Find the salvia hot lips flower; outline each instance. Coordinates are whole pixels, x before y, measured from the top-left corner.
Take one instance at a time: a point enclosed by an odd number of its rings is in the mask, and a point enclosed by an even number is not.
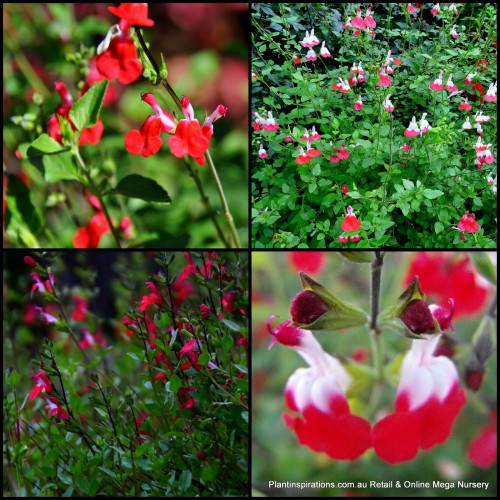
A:
[[[320,50],[320,56],[326,58],[332,57],[329,51],[325,46],[325,41],[323,41],[322,44],[322,46]]]
[[[420,129],[417,123],[416,122],[416,118],[414,115],[407,129],[405,130],[404,135],[411,138],[416,137],[420,134]]]
[[[288,380],[285,390],[285,399],[289,410],[300,416],[284,413],[283,418],[287,426],[294,431],[300,444],[308,447],[317,452],[325,452],[331,459],[344,460],[354,460],[364,453],[371,445],[370,424],[364,419],[351,413],[345,393],[351,382],[350,376],[337,359],[325,353],[310,331],[299,329],[286,321],[270,332],[274,337],[271,345],[278,342],[293,349],[301,355],[311,367],[297,369]]]
[[[46,372],[41,371],[30,376],[32,379],[36,380],[36,384],[31,390],[28,396],[28,400],[32,400],[42,393],[51,394],[53,391],[52,385],[48,376]]]
[[[109,80],[116,78],[122,84],[128,84],[136,80],[142,73],[142,64],[137,56],[137,50],[130,33],[130,27],[133,25],[144,26],[153,26],[154,22],[146,17],[148,8],[147,4],[141,4],[134,3],[130,4],[121,4],[118,8],[114,7],[108,7],[109,11],[121,19],[118,25],[112,25],[105,38],[100,44],[97,49],[96,67],[100,74],[105,78]]]
[[[357,111],[361,110],[363,107],[363,103],[360,95],[358,98],[358,99],[354,105],[354,109]]]
[[[490,84],[485,96],[484,95],[484,100],[491,102],[497,102],[497,94],[496,96],[497,88],[497,82]]]
[[[468,211],[465,211],[462,217],[457,225],[456,229],[462,232],[461,237],[462,240],[465,240],[465,232],[470,233],[474,233],[479,230],[479,226],[475,219],[475,213],[468,214]]]
[[[317,60],[317,56],[314,50],[312,48],[307,52],[306,56],[306,60],[309,61],[315,61]]]
[[[438,91],[442,91],[444,88],[443,81],[442,83],[443,70],[441,70],[438,77],[434,81],[430,83],[430,88],[433,90]]]
[[[456,92],[458,89],[458,87],[453,83],[452,78],[453,75],[451,73],[446,84],[446,90],[450,92]]]
[[[400,382],[398,387],[394,413],[385,417],[375,424],[372,431],[373,446],[378,456],[386,462],[393,464],[414,459],[420,449],[427,450],[446,441],[449,437],[454,423],[466,401],[465,392],[460,386],[456,368],[451,360],[445,356],[435,356],[434,352],[442,334],[426,335],[412,341],[412,347],[403,360]],[[434,314],[439,315],[438,306],[434,306]]]
[[[261,143],[259,143],[259,147],[258,156],[259,158],[264,159],[268,157],[268,155],[265,149],[263,148]]]
[[[389,94],[385,99],[383,104],[385,111],[391,113],[393,112],[395,108],[389,98],[390,98],[391,94]]]

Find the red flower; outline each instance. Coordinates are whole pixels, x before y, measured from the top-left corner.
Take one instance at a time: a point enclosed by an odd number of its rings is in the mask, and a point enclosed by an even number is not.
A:
[[[296,159],[295,162],[300,165],[309,163],[310,160],[310,156],[305,153],[303,148],[299,146],[299,155]]]
[[[55,416],[62,419],[68,420],[71,418],[68,414],[60,405],[58,400],[54,397],[44,397],[45,401],[49,404],[45,407],[46,412],[50,414],[50,420]]]
[[[305,272],[306,274],[314,276],[320,274],[326,264],[325,253],[318,251],[293,251],[287,253],[287,259],[291,269],[296,272]]]
[[[88,304],[86,299],[78,296],[73,296],[72,298],[76,305],[76,306],[71,315],[71,318],[75,320],[76,321],[81,321],[85,320],[87,311],[87,306]]]
[[[198,348],[198,346],[196,344],[196,339],[191,339],[183,346],[179,352],[179,356],[181,357],[185,355],[187,353],[193,350]]]
[[[51,394],[53,391],[52,385],[46,372],[41,371],[37,373],[32,375],[30,377],[38,382],[36,384],[29,393],[28,400],[33,400],[41,393]]]
[[[479,231],[479,226],[475,220],[475,214],[471,213],[469,216],[467,210],[463,215],[460,221],[457,226],[460,231],[464,232],[473,233]]]
[[[345,148],[344,144],[343,143],[340,150],[338,153],[338,157],[342,160],[349,158],[350,154],[349,153]]]
[[[103,212],[100,212],[92,216],[87,226],[79,227],[73,241],[73,246],[76,248],[97,248],[99,244],[101,237],[110,232],[110,229],[106,218]]]
[[[434,81],[430,83],[430,88],[433,90],[437,91],[441,91],[445,88],[444,87],[442,80],[443,71],[441,70],[438,77]]]
[[[148,3],[123,3],[118,7],[109,6],[108,11],[127,22],[129,26],[136,25],[149,27],[154,25],[154,21],[148,18]]]
[[[175,136],[170,137],[168,141],[172,154],[178,158],[181,158],[186,155],[192,156],[199,165],[203,166],[205,162],[204,154],[208,149],[212,132],[209,127],[205,126],[201,127],[198,121],[194,120],[181,120],[178,124],[176,129]]]
[[[160,136],[161,127],[161,123],[160,119],[154,116],[149,116],[139,130],[133,130],[128,132],[125,136],[125,149],[131,154],[136,155],[140,153],[143,157],[148,157],[158,152],[164,142]]]
[[[120,21],[120,27],[115,25],[109,31],[105,39],[99,46],[97,50],[96,67],[100,74],[106,79],[111,80],[117,78],[120,83],[126,85],[138,79],[142,72],[142,64],[137,56],[137,51],[133,40],[130,36],[130,31],[125,21]]]
[[[355,231],[359,229],[361,225],[361,223],[353,212],[352,206],[348,206],[347,209],[347,214],[344,219],[344,220],[341,225],[342,230],[347,232],[351,231]]]
[[[53,275],[49,273],[49,279],[44,282],[42,282],[38,274],[38,273],[33,272],[31,275],[35,282],[32,286],[31,294],[30,296],[32,299],[34,291],[37,290],[41,293],[45,292],[52,293],[53,293],[52,288],[51,282],[53,282]]]
[[[491,467],[497,460],[497,419],[496,410],[492,412],[490,423],[483,427],[480,433],[469,445],[467,452],[467,456],[470,462],[478,467],[485,468]]]
[[[164,302],[161,296],[158,292],[156,285],[152,282],[146,282],[146,286],[151,290],[151,294],[145,295],[141,298],[141,302],[139,308],[140,311],[145,311],[149,308],[154,304],[160,305]]]
[[[361,12],[361,8],[358,8],[356,17],[350,22],[351,26],[360,29],[365,29],[366,27],[365,21],[362,19]]]
[[[491,289],[482,283],[479,276],[472,266],[468,257],[457,259],[455,255],[441,252],[434,253],[418,252],[412,260],[404,281],[407,286],[417,275],[423,292],[436,298],[441,305],[445,305],[452,294],[455,301],[455,317],[475,315],[482,310],[486,305]]]
[[[343,185],[342,183],[341,189],[344,194],[347,194],[349,191],[345,183]]]
[[[166,373],[162,372],[161,372],[154,376],[154,381],[158,381],[159,380],[163,382],[167,379],[167,377]]]

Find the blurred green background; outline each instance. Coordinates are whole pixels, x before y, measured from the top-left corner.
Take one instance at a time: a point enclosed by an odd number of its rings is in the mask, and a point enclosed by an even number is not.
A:
[[[292,298],[302,290],[298,271],[290,266],[287,252],[253,252],[252,257],[252,330],[253,334],[252,381],[253,400],[252,419],[252,482],[255,495],[268,496],[451,496],[496,496],[496,466],[484,470],[474,466],[467,460],[466,451],[469,444],[490,421],[489,408],[496,405],[496,356],[489,357],[484,384],[477,393],[467,390],[468,401],[455,424],[452,434],[447,442],[429,451],[420,451],[415,460],[391,466],[382,461],[370,450],[355,462],[334,461],[324,454],[318,454],[298,444],[295,434],[285,426],[281,415],[285,411],[284,388],[288,379],[297,368],[307,366],[296,352],[277,343],[268,351],[271,338],[265,323],[272,314],[280,315],[272,321],[273,327],[290,318],[289,308]],[[369,311],[370,265],[349,262],[337,252],[327,252],[325,269],[313,279],[325,286],[340,298]],[[268,481],[376,482],[378,481],[446,482],[469,481],[490,483],[488,490],[438,489],[397,489],[375,488],[347,490],[343,488],[329,489],[281,489],[269,488]],[[319,334],[315,335],[325,350],[343,362],[354,355],[364,354],[368,358],[362,363],[372,365],[372,361],[367,327],[358,327],[331,334]],[[381,308],[393,304],[405,288],[403,281],[414,252],[388,252],[385,258],[382,277]],[[369,386],[350,400],[351,411],[368,419],[373,425],[383,414],[392,412],[399,377],[397,370],[393,380],[383,386],[381,400],[374,415],[366,415],[366,404],[372,394]],[[471,318],[454,320],[456,346],[454,360],[464,385],[464,365],[470,353],[470,341],[485,312]],[[382,337],[386,364],[405,354],[410,346],[410,340],[387,331]],[[461,252],[452,252],[459,258],[465,255]],[[429,303],[433,303],[432,296],[428,295]]]
[[[64,81],[76,101],[78,82],[83,79],[77,65],[67,59],[84,47],[95,49],[118,18],[108,12],[107,7],[115,4],[4,4],[3,72],[4,172],[19,176],[28,187],[33,205],[48,221],[32,239],[24,234],[31,228],[7,228],[7,246],[71,247],[77,223],[85,226],[93,212],[81,196],[81,186],[70,181],[48,184],[33,165],[16,157],[15,152],[19,144],[34,141],[35,135],[13,124],[10,117],[39,111],[32,101],[34,90],[43,97],[43,122],[46,131],[47,120],[61,102],[54,88],[54,81]],[[187,95],[195,109],[195,116],[201,121],[221,103],[229,108],[226,116],[215,124],[210,150],[223,186],[243,246],[248,243],[248,131],[248,4],[178,4],[149,4],[149,17],[155,21],[154,27],[142,29],[153,55],[158,62],[163,52],[169,72],[169,80],[178,95]],[[171,113],[176,108],[162,86],[154,88],[142,77],[126,87],[113,80],[113,102],[104,108],[101,116],[105,129],[99,146],[86,145],[81,148],[84,159],[114,182],[133,173],[152,178],[168,191],[173,201],[170,205],[149,203],[136,199],[117,197],[110,204],[116,221],[125,215],[131,216],[135,233],[135,242],[141,246],[197,247],[221,246],[194,183],[179,160],[170,153],[166,137],[159,153],[148,158],[127,154],[124,145],[124,135],[131,130],[140,128],[152,110],[140,100],[140,92],[153,92],[162,106]],[[220,210],[219,198],[207,166],[199,167],[193,163],[214,209]],[[114,246],[110,235],[105,235],[100,246]],[[72,205],[73,218],[68,214],[67,203]],[[224,218],[219,216],[220,223],[225,228]]]

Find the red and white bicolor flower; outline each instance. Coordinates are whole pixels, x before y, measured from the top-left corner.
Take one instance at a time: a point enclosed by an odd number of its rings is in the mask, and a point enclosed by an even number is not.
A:
[[[51,283],[53,283],[54,279],[53,274],[49,272],[49,279],[44,282],[41,279],[38,273],[34,272],[31,275],[35,282],[32,286],[30,298],[33,298],[33,293],[36,291],[43,293],[45,292],[52,293],[52,287]]]
[[[412,347],[403,360],[400,379],[395,402],[395,412],[379,420],[374,426],[372,432],[372,441],[376,454],[386,462],[393,464],[411,460],[417,455],[419,449],[428,450],[448,439],[461,409],[466,402],[465,392],[460,386],[457,369],[449,357],[433,355],[442,334],[422,334],[422,338],[412,340]],[[446,309],[435,305],[428,306],[432,315],[437,321],[442,332],[451,327],[451,321],[454,310],[454,300],[449,299],[450,308]]]
[[[497,194],[497,178],[496,174],[494,179],[491,173],[486,177],[486,179],[489,186],[490,184],[492,192],[495,194]]]
[[[381,86],[385,87],[386,86],[390,86],[392,82],[390,78],[387,76],[386,71],[387,66],[385,64],[381,66],[383,67],[379,73],[379,81],[377,82],[377,86]]]
[[[462,128],[465,130],[470,130],[472,127],[469,117],[467,117],[465,122],[463,123]]]
[[[361,226],[361,221],[359,221],[354,213],[352,206],[347,206],[347,212],[341,225],[341,229],[346,232],[357,231]]]
[[[305,131],[301,138],[302,141],[308,141],[310,140],[310,136],[307,129],[305,129]]]
[[[405,143],[399,148],[401,149],[405,152],[409,152],[411,149],[411,145]]]
[[[306,153],[310,158],[316,157],[321,155],[321,151],[313,148],[311,146],[310,141],[307,141]]]
[[[442,91],[444,88],[443,81],[442,83],[443,70],[441,70],[438,77],[434,81],[430,83],[430,88],[433,90],[438,91]]]
[[[356,17],[350,22],[350,26],[360,29],[365,29],[366,27],[365,21],[362,18],[361,12],[361,8],[359,6],[358,8]]]
[[[446,8],[450,11],[454,11],[452,12],[456,15],[458,15],[458,11],[455,4],[453,3],[451,4]]]
[[[359,62],[358,65],[358,74],[361,75],[365,73],[364,69],[362,67],[362,62]]]
[[[458,107],[459,110],[465,110],[469,111],[472,110],[472,105],[468,102],[468,98],[466,97],[460,104]]]
[[[420,129],[416,121],[416,117],[414,115],[407,129],[405,130],[404,135],[411,138],[416,137],[420,134]]]
[[[36,380],[36,384],[31,390],[28,396],[28,400],[32,400],[36,398],[40,393],[50,394],[53,392],[53,388],[47,373],[41,371],[30,376],[32,379]]]
[[[490,84],[488,90],[484,96],[484,100],[491,102],[497,102],[497,94],[496,96],[497,90],[497,82]]]
[[[355,61],[350,69],[350,72],[353,73],[358,73],[359,70],[357,66],[356,67],[356,63]]]
[[[464,81],[465,84],[467,85],[471,85],[473,83],[472,80],[477,74],[477,73],[472,72],[467,75]]]
[[[436,3],[431,9],[431,13],[435,16],[437,16],[440,10],[440,6],[439,3]]]
[[[54,324],[57,323],[57,318],[49,313],[45,312],[42,307],[37,306],[35,305],[34,307],[41,315],[46,325]]]
[[[299,147],[299,154],[295,161],[298,164],[305,164],[309,163],[310,159],[310,156],[309,156],[305,153],[303,148],[300,145]]]
[[[364,105],[362,101],[361,96],[359,96],[358,99],[354,105],[354,109],[357,111],[361,110],[362,109]]]
[[[457,30],[456,32],[457,25],[453,25],[453,26],[450,31],[451,36],[455,39],[459,37]]]
[[[450,92],[456,92],[458,89],[458,87],[453,83],[452,78],[453,75],[451,73],[446,84],[446,90]]]
[[[329,51],[325,46],[325,41],[323,41],[322,44],[322,46],[320,50],[320,56],[327,58],[331,57],[331,55]]]
[[[483,133],[483,130],[480,123],[476,123],[475,126],[477,132],[481,137]]]
[[[321,138],[320,134],[316,131],[315,126],[313,125],[310,138],[308,139],[311,141],[318,140],[322,139]],[[307,134],[307,129],[306,132]]]
[[[419,124],[420,126],[420,130],[421,134],[426,134],[427,131],[432,128],[429,123],[426,119],[427,113],[423,113],[422,117]]]
[[[306,60],[309,61],[315,61],[317,60],[317,56],[315,52],[312,48],[310,48],[306,55]]]
[[[261,143],[259,143],[259,148],[258,157],[264,159],[268,157],[268,155],[265,149],[263,148]]]
[[[68,420],[71,418],[66,411],[61,407],[59,402],[56,397],[44,397],[45,401],[49,404],[45,407],[46,412],[50,415],[51,420],[54,416],[63,419]]]
[[[475,115],[474,118],[477,124],[478,123],[482,123],[491,121],[491,116],[485,115],[483,115],[482,110],[478,110]]]
[[[314,31],[314,27],[309,35],[309,33],[307,30],[304,39],[300,42],[302,46],[303,47],[307,48],[311,48],[314,46],[319,44],[320,43],[319,39],[315,36]]]
[[[285,399],[288,409],[297,416],[284,411],[283,418],[287,427],[294,431],[300,444],[308,447],[316,452],[324,452],[331,458],[337,460],[355,460],[371,447],[370,426],[368,421],[351,413],[346,393],[351,381],[351,377],[337,359],[326,353],[311,332],[290,325],[291,321],[287,320],[272,331],[268,322],[269,330],[273,337],[270,347],[277,342],[294,350],[309,364],[308,368],[298,368],[290,377],[285,388]]]
[[[364,22],[367,28],[372,28],[372,29],[376,28],[376,22],[372,16],[371,15],[371,11],[372,7],[370,6],[369,6],[366,11]]]
[[[263,125],[263,129],[266,131],[274,131],[278,130],[279,126],[276,122],[271,111],[268,111],[268,117],[264,124]]]
[[[390,98],[391,94],[389,94],[385,99],[383,104],[385,111],[391,113],[393,112],[395,108],[389,98]]]

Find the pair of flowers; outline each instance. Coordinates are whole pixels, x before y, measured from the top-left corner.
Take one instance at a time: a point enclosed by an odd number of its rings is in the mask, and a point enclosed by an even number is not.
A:
[[[452,361],[444,356],[436,356],[434,352],[443,332],[451,327],[454,306],[453,299],[449,300],[449,308],[426,304],[415,280],[401,297],[397,315],[391,321],[398,321],[398,327],[407,331],[414,340],[403,361],[394,412],[378,420],[372,427],[366,419],[352,413],[346,394],[353,381],[352,377],[337,359],[324,351],[310,330],[325,330],[327,321],[344,321],[337,329],[367,321],[362,312],[336,298],[310,278],[301,274],[305,290],[297,295],[291,304],[292,321],[286,321],[270,332],[274,336],[271,345],[278,342],[298,352],[308,364],[310,368],[299,368],[290,376],[285,388],[285,402],[292,414],[284,411],[283,418],[287,427],[294,431],[300,443],[316,452],[324,452],[334,460],[355,460],[372,447],[381,459],[391,464],[412,460],[421,449],[428,450],[448,439],[455,421],[466,400],[465,393],[459,383],[457,371]],[[351,319],[338,311],[349,308]]]
[[[419,124],[417,124],[415,115],[412,119],[409,125],[403,134],[407,137],[413,138],[426,133],[431,127],[429,123],[426,119],[427,113],[423,113],[422,117]]]
[[[277,131],[279,127],[275,120],[271,111],[268,111],[268,119],[262,117],[256,112],[252,113],[256,118],[253,124],[253,127],[256,132],[263,130],[266,131]]]
[[[71,418],[61,405],[57,398],[54,396],[48,396],[49,394],[53,394],[54,390],[49,378],[46,372],[41,371],[32,375],[31,378],[36,381],[36,385],[31,390],[28,396],[28,400],[33,400],[40,395],[46,401],[47,405],[45,408],[46,412],[49,414],[51,419],[55,417],[67,420]]]
[[[182,111],[185,117],[176,124],[173,116],[163,109],[158,103],[154,95],[150,93],[141,94],[141,99],[153,108],[155,115],[150,115],[139,130],[133,130],[128,132],[125,137],[125,147],[129,153],[134,155],[141,154],[144,158],[158,152],[163,142],[160,133],[174,134],[167,140],[172,154],[178,158],[188,155],[194,158],[197,163],[202,167],[205,163],[204,155],[208,149],[213,130],[213,122],[226,114],[227,108],[221,104],[205,120],[203,126],[194,117],[194,110],[187,97],[183,96],[181,100]]]

